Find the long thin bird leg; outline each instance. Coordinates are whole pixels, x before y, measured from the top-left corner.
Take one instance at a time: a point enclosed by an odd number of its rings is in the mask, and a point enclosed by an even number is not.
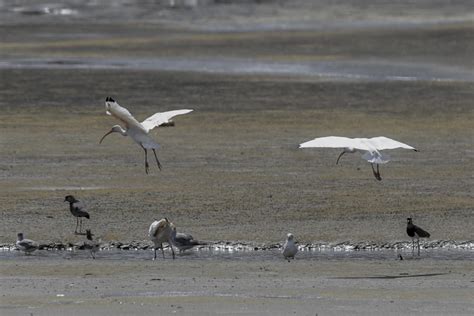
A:
[[[79,219],[80,223],[80,226],[79,233],[82,234],[82,218]]]
[[[75,234],[77,234],[77,229],[79,224],[79,220],[77,216],[76,218],[76,221]]]
[[[161,248],[163,257],[164,260],[165,258],[164,249],[163,248],[163,244],[161,244]]]
[[[418,256],[420,256],[420,246],[419,239],[417,239],[418,251]]]
[[[159,169],[161,170],[161,165],[157,157],[157,155],[155,149],[152,149],[153,152],[157,163]]]
[[[382,179],[380,175],[379,169],[379,165],[377,163],[377,172],[374,168],[372,162],[371,165],[374,177],[379,181],[383,180]]]
[[[156,260],[157,254],[156,253],[157,247],[154,247],[154,256],[153,260]]]
[[[414,256],[415,242],[413,237],[412,240],[412,256]]]
[[[175,253],[172,245],[172,241],[170,240],[169,239],[168,243],[171,249],[172,253],[173,260],[174,258],[175,260]]]
[[[148,174],[149,166],[147,159],[147,149],[142,146],[143,150],[144,148],[145,156],[145,168],[146,174]]]

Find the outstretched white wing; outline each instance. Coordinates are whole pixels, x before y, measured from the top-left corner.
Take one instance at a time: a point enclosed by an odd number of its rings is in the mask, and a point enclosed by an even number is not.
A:
[[[397,141],[386,137],[380,136],[381,137],[376,137],[369,139],[371,143],[377,150],[392,149],[400,148],[409,149],[417,151],[414,147],[408,145]]]
[[[105,103],[106,109],[106,114],[108,115],[112,115],[123,123],[127,129],[134,127],[139,129],[146,133],[146,131],[142,125],[137,121],[127,109],[121,106],[111,98],[107,98]]]
[[[181,110],[176,110],[156,113],[143,121],[141,124],[143,127],[147,132],[160,125],[164,123],[168,123],[170,119],[174,117],[174,116],[186,114],[193,111],[192,109],[179,109]]]
[[[368,139],[366,138],[351,138],[335,136],[330,136],[326,137],[316,138],[310,141],[303,143],[298,146],[301,148],[310,148],[314,147],[323,148],[352,148],[362,150],[370,151],[371,149],[367,143]]]

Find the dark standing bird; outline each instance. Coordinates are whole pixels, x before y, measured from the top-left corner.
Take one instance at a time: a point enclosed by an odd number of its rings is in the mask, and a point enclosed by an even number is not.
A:
[[[172,227],[171,238],[173,245],[179,249],[180,253],[199,245],[205,245],[205,243],[195,240],[192,235],[183,233],[177,233],[176,227]]]
[[[414,255],[415,242],[415,238],[417,241],[418,253],[418,257],[420,254],[420,249],[419,238],[429,238],[430,234],[426,231],[419,227],[413,224],[412,219],[413,218],[407,218],[407,229],[406,229],[408,236],[412,238],[412,254]]]
[[[98,242],[93,240],[93,235],[91,232],[91,230],[87,229],[86,232],[86,236],[87,240],[84,244],[84,249],[90,250],[91,255],[94,260],[95,258],[95,253],[98,251],[100,247],[100,243]]]
[[[84,217],[88,219],[90,219],[90,217],[88,213],[83,209],[85,208],[83,204],[83,203],[78,200],[77,200],[71,195],[67,195],[65,198],[64,202],[69,202],[70,204],[70,210],[73,216],[76,217],[76,223],[75,234],[83,234],[82,233],[82,217]],[[79,225],[79,220],[80,222],[80,228],[79,233],[77,232],[77,228]]]
[[[24,233],[18,233],[17,236],[17,240],[16,245],[18,249],[25,252],[25,254],[29,254],[29,253],[33,252],[39,248],[39,244],[34,241],[29,239],[24,239],[23,234]]]

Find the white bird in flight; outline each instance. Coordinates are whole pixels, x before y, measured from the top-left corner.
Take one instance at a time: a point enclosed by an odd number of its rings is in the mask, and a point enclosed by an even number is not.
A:
[[[157,157],[155,150],[161,146],[153,140],[148,134],[152,129],[162,124],[169,123],[171,118],[178,115],[186,114],[194,110],[191,109],[185,109],[163,112],[159,112],[149,117],[142,122],[141,123],[136,120],[126,108],[122,107],[110,97],[107,97],[105,103],[107,115],[112,115],[124,124],[125,129],[118,125],[113,126],[111,130],[102,137],[99,143],[103,141],[106,136],[112,133],[117,132],[124,136],[130,136],[135,142],[141,146],[145,153],[145,170],[148,175],[149,166],[147,156],[147,150],[150,149],[153,151],[158,167],[161,171],[161,165]]]
[[[310,141],[300,144],[298,148],[310,148],[314,147],[321,148],[343,148],[343,152],[339,156],[336,162],[337,165],[342,156],[346,153],[354,153],[358,151],[363,153],[362,158],[368,161],[371,165],[374,176],[378,181],[382,180],[379,170],[379,164],[384,164],[390,162],[390,157],[386,154],[381,153],[382,150],[399,148],[410,149],[415,151],[419,151],[411,146],[383,136],[370,138],[351,138],[335,136],[329,136],[327,137],[316,138]],[[375,163],[377,170],[373,168]]]

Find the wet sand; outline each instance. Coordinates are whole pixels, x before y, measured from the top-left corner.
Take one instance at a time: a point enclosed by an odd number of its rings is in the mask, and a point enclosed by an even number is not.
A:
[[[84,202],[92,217],[83,223],[105,242],[147,243],[147,228],[153,220],[168,216],[179,229],[201,240],[266,244],[282,242],[287,232],[292,232],[300,244],[369,242],[378,245],[407,240],[404,218],[409,217],[432,234],[431,240],[472,241],[473,193],[473,81],[464,75],[472,71],[473,23],[461,0],[446,12],[422,2],[423,12],[409,11],[421,18],[403,17],[420,23],[401,23],[397,18],[379,27],[387,11],[382,8],[356,8],[365,14],[357,21],[344,19],[339,26],[304,25],[275,29],[289,13],[282,8],[275,22],[265,18],[252,25],[240,10],[229,31],[219,14],[172,21],[177,16],[193,17],[198,11],[165,11],[169,15],[158,23],[149,23],[156,13],[129,20],[108,18],[54,17],[22,14],[19,23],[10,11],[2,17],[0,123],[0,244],[13,244],[18,231],[42,243],[78,243],[85,238],[74,234],[75,222],[63,197],[71,193]],[[473,314],[472,260],[448,260],[421,256],[421,260],[357,260],[304,259],[289,263],[280,259],[195,261],[189,256],[154,262],[145,259],[91,260],[86,256],[68,257],[69,252],[60,252],[60,257],[44,259],[40,253],[27,258],[15,252],[12,257],[0,256],[1,314],[137,314],[163,313],[293,314]],[[98,145],[99,138],[117,122],[104,114],[104,99],[110,95],[141,120],[156,112],[189,107],[196,111],[176,119],[176,127],[160,128],[150,133],[162,146],[158,153],[163,171],[152,164],[150,175],[145,174],[142,149],[117,134]],[[346,155],[336,167],[337,150],[299,150],[297,144],[327,134],[354,137],[388,136],[418,148],[419,152],[391,151],[392,161],[381,167],[383,182],[374,180],[369,165],[357,155]],[[253,71],[219,71],[155,66],[171,58],[173,62],[217,60],[238,69],[241,65],[258,68]],[[343,68],[335,77],[319,70],[326,61]],[[279,65],[301,66],[306,71],[286,73],[277,71]],[[405,78],[393,70],[399,65],[401,74],[420,71],[418,78]],[[149,60],[154,67],[133,66]],[[327,16],[328,20],[338,16],[339,8]],[[273,66],[267,71],[259,71],[258,65]],[[266,7],[251,14],[269,14]]]
[[[410,254],[405,255],[405,260],[349,260],[311,259],[307,257],[288,263],[279,257],[247,260],[224,260],[217,254],[214,260],[193,260],[194,253],[178,256],[176,260],[160,258],[154,262],[148,259],[106,260],[107,253],[99,253],[97,260],[88,259],[85,251],[73,258],[44,259],[32,256],[18,260],[0,260],[3,281],[0,285],[2,311],[9,315],[23,315],[28,312],[37,315],[57,315],[67,313],[78,315],[96,314],[115,315],[127,315],[166,314],[170,313],[200,315],[216,314],[235,315],[286,315],[290,314],[307,315],[373,315],[383,313],[391,314],[444,315],[468,315],[474,312],[472,300],[473,286],[473,261],[433,260],[428,258],[412,259]]]

